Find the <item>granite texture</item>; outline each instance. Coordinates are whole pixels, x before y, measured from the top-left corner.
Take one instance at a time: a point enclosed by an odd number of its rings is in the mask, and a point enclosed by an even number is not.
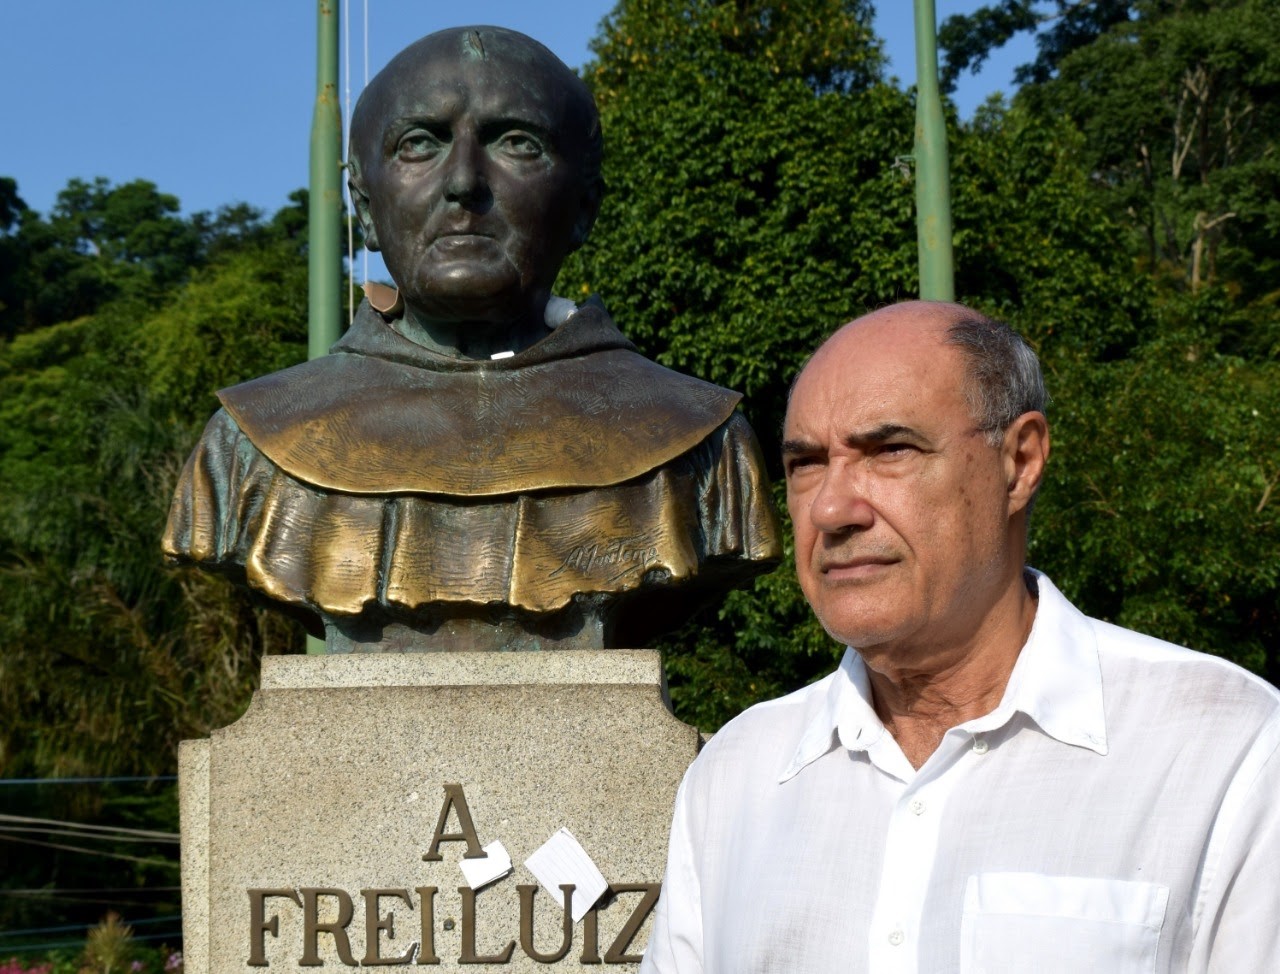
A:
[[[346,931],[354,964],[405,956],[424,941],[422,887],[436,887],[430,931],[440,970],[456,969],[465,952],[461,861],[466,841],[441,842],[442,862],[425,861],[444,804],[446,783],[461,785],[480,845],[501,839],[516,866],[514,873],[475,894],[474,956],[495,955],[515,941],[508,964],[461,964],[467,970],[532,971],[602,961],[645,894],[626,891],[574,927],[572,949],[552,965],[532,960],[521,941],[519,884],[537,883],[522,862],[563,825],[573,833],[611,884],[657,883],[662,877],[671,807],[680,778],[700,745],[696,730],[676,720],[665,706],[660,660],[656,651],[616,651],[268,658],[261,688],[244,717],[206,742],[187,742],[181,752],[184,912],[189,974],[221,974],[262,969],[250,964],[250,889],[285,891],[264,900],[261,922],[279,931],[260,930],[268,970],[303,971],[305,889],[344,891],[353,908]],[[533,953],[554,954],[562,936],[560,904],[540,889],[533,899]],[[313,893],[318,922],[333,921],[343,901],[339,893]],[[329,970],[344,968],[333,934],[318,934],[318,957]],[[366,933],[390,912],[394,930],[383,928],[376,953],[367,953]],[[648,919],[628,949],[619,944],[614,954],[637,955],[647,939]],[[408,890],[409,903],[396,896],[361,896],[369,889]],[[443,831],[456,834],[462,827],[454,810]],[[589,947],[591,924],[597,927],[598,952]]]
[[[179,793],[180,819],[182,824],[180,861],[183,892],[183,955],[186,968],[192,971],[208,971],[209,915],[207,895],[188,896],[188,891],[206,891],[209,887],[209,767],[210,742],[206,740],[182,741],[179,747]]]
[[[650,650],[560,651],[548,652],[416,654],[378,653],[320,656],[275,656],[263,658],[261,690],[343,687],[408,686],[605,685],[662,685],[663,675],[659,653]]]

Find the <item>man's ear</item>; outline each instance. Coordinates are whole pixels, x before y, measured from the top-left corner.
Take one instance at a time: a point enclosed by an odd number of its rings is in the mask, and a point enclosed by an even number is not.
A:
[[[1018,416],[1005,432],[1002,449],[1005,475],[1011,514],[1028,508],[1042,480],[1050,453],[1050,440],[1047,420],[1042,412],[1031,411]]]
[[[583,245],[588,237],[598,214],[603,193],[602,181],[598,180],[585,190],[580,204],[578,216],[574,223],[570,243],[570,252],[575,251]]]
[[[358,170],[352,166],[348,183],[350,194],[356,217],[360,225],[364,239],[365,248],[371,251],[379,251],[380,247],[376,231],[370,211],[369,198],[363,187],[361,178]]]

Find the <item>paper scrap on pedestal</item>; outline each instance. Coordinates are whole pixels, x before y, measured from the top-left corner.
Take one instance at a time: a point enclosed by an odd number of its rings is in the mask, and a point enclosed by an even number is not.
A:
[[[486,854],[483,858],[462,859],[459,864],[468,884],[474,891],[494,881],[510,874],[514,870],[509,854],[499,839],[483,847]]]
[[[571,912],[574,923],[579,922],[606,890],[608,885],[597,866],[569,830],[561,827],[553,836],[530,856],[524,864],[556,902],[563,903],[562,885],[573,884]]]

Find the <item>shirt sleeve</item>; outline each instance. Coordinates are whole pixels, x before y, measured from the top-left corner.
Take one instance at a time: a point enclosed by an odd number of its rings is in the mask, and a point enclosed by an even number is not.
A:
[[[655,922],[640,968],[640,974],[700,974],[704,971],[702,915],[699,878],[696,863],[690,802],[690,778],[688,772],[677,794],[669,844],[668,857],[661,894],[655,913]]]
[[[1275,714],[1264,727],[1242,761],[1224,799],[1205,851],[1199,897],[1193,919],[1194,935],[1188,971],[1212,974],[1280,970],[1280,809],[1280,713]]]

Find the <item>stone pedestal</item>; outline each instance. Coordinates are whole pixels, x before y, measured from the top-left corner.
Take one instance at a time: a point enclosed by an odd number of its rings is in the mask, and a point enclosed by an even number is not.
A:
[[[205,740],[183,742],[180,752],[184,942],[188,974],[335,969],[354,966],[519,971],[615,964],[634,968],[652,922],[649,917],[664,867],[670,813],[677,785],[698,747],[698,734],[665,708],[660,657],[655,651],[618,651],[275,657],[264,659],[261,687],[243,718]],[[567,936],[562,901],[541,888],[522,862],[563,826],[573,833],[612,888]],[[500,839],[516,867],[513,874],[473,893],[458,866],[464,855]]]

